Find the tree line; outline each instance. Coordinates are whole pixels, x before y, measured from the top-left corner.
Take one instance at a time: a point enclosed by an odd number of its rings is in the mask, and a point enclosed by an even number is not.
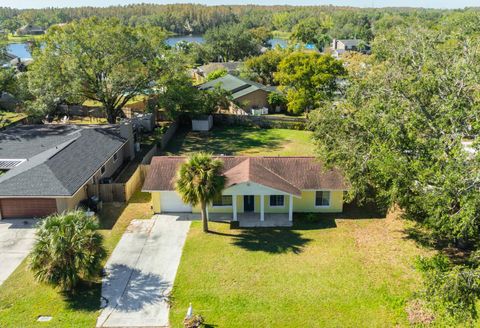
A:
[[[125,24],[134,26],[143,25],[161,27],[167,31],[179,34],[203,34],[209,29],[224,24],[233,24],[240,23],[248,28],[263,27],[272,30],[291,32],[295,26],[303,21],[313,19],[321,23],[325,31],[330,37],[343,38],[357,38],[369,41],[378,33],[393,26],[403,25],[407,26],[420,21],[426,24],[433,26],[455,17],[459,14],[467,12],[478,15],[478,10],[473,8],[459,11],[445,10],[401,8],[369,9],[347,7],[319,6],[298,7],[292,6],[258,6],[254,5],[238,6],[210,6],[191,4],[157,5],[152,4],[137,4],[124,6],[112,6],[104,8],[88,7],[32,9],[22,10],[7,8],[0,8],[0,28],[13,32],[24,24],[32,24],[47,28],[55,24],[65,23],[94,16],[104,18],[117,18]]]

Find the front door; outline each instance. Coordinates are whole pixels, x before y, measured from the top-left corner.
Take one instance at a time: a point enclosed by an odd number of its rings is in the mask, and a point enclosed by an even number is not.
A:
[[[254,196],[252,195],[245,195],[244,198],[244,212],[253,212],[254,210]]]

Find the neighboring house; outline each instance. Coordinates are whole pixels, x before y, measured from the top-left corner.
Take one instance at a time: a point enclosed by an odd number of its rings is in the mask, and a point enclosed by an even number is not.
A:
[[[264,221],[266,214],[286,214],[288,221],[292,221],[294,212],[322,212],[337,213],[343,211],[343,192],[348,189],[341,173],[337,170],[325,170],[322,164],[312,157],[251,157],[219,156],[224,163],[223,174],[226,179],[226,185],[221,197],[208,206],[208,213],[227,213],[232,221],[242,220],[242,216],[246,214],[250,217],[255,213],[255,220]],[[159,156],[152,159],[149,171],[142,191],[152,193],[153,209],[155,213],[178,212],[188,212],[199,213],[201,209],[184,203],[175,189],[175,179],[180,165],[185,161],[185,157],[169,157]]]
[[[276,87],[267,86],[229,74],[227,75],[200,85],[198,89],[205,90],[210,90],[217,86],[217,85],[231,93],[232,100],[248,113],[251,113],[253,109],[269,108],[268,99],[268,94],[271,92],[276,92]]]
[[[41,27],[35,26],[31,24],[28,24],[21,27],[16,31],[16,35],[20,36],[25,35],[40,35],[45,33],[45,29],[44,29]]]
[[[79,202],[89,197],[99,196],[99,183],[107,180],[119,172],[124,164],[134,157],[134,144],[131,124],[114,125],[85,126],[65,125],[21,125],[0,132],[0,218],[14,218],[39,217],[76,208]]]
[[[200,66],[192,70],[192,77],[199,81],[203,81],[206,79],[207,75],[213,72],[218,70],[225,69],[229,73],[234,73],[238,71],[239,67],[243,62],[212,62],[207,64]]]
[[[349,51],[354,51],[361,52],[366,54],[370,53],[370,46],[365,44],[362,40],[356,39],[333,39],[331,48],[331,52],[333,57],[337,58],[341,57],[344,52]]]

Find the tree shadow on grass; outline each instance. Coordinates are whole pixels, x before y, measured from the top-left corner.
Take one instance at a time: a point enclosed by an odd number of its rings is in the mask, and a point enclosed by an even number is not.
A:
[[[81,281],[77,287],[74,293],[70,293],[64,292],[62,294],[69,308],[76,310],[92,312],[98,311],[101,306],[101,290],[102,284],[99,282],[87,282]]]
[[[232,234],[209,231],[212,234],[231,237],[233,239],[232,244],[248,251],[257,251],[275,254],[280,254],[291,253],[298,254],[302,252],[304,247],[312,240],[304,237],[299,233],[289,228],[253,228],[251,229],[241,229],[240,234]]]

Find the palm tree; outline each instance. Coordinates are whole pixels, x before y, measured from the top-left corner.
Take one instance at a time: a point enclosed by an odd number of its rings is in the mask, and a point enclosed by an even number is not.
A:
[[[61,287],[65,291],[72,291],[81,279],[89,280],[99,274],[102,266],[102,260],[107,256],[102,244],[103,238],[97,231],[98,225],[96,218],[87,216],[83,211],[74,211],[66,213],[52,215],[41,221],[36,234],[36,242],[30,257],[29,265],[37,280]]]
[[[225,185],[225,179],[222,173],[223,163],[218,159],[214,159],[210,154],[201,152],[190,155],[186,162],[182,164],[178,172],[176,183],[176,189],[185,203],[189,203],[193,206],[200,205],[204,232],[208,232],[208,223],[206,211],[207,205],[212,202],[214,198],[220,195]]]

